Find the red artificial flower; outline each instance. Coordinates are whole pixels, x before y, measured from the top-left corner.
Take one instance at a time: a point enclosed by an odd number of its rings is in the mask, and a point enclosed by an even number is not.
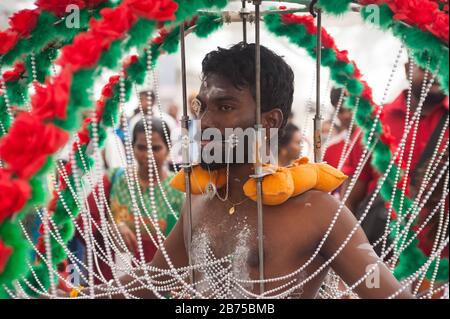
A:
[[[379,5],[386,2],[386,0],[360,0],[358,1],[360,5],[367,5],[374,4]]]
[[[336,50],[336,56],[337,60],[342,62],[349,63],[350,63],[350,61],[348,57],[348,51],[346,50]]]
[[[12,248],[8,246],[1,240],[0,241],[0,274],[2,274],[5,268],[10,256],[12,253]]]
[[[284,14],[282,16],[282,21],[287,24],[300,24],[304,25],[306,29],[309,34],[316,34],[317,32],[317,28],[315,24],[313,16],[307,15],[306,15]]]
[[[382,122],[384,115],[384,109],[379,105],[374,105],[374,107],[372,111],[372,115],[375,119],[375,117],[378,113],[379,112],[380,112],[379,119],[380,117],[380,122]],[[381,112],[380,110],[381,108]]]
[[[403,171],[407,170],[406,169],[406,164],[405,157],[404,155],[400,162],[400,156],[397,156],[394,160],[395,165]],[[397,146],[396,144],[395,148],[391,148],[391,153],[394,155],[397,150]]]
[[[51,82],[47,79],[44,86],[40,84],[35,84],[35,93],[31,100],[32,108],[33,106],[33,114],[42,120],[51,120],[55,118],[66,119],[67,113],[67,107],[69,98],[69,94],[72,80],[72,73],[67,69],[63,69],[60,75]]]
[[[70,176],[72,173],[72,165],[70,161],[66,163],[63,172],[68,176]],[[59,174],[60,188],[62,190],[66,188],[67,187],[66,182],[62,174]]]
[[[25,37],[29,36],[34,29],[36,25],[39,15],[38,10],[33,10],[25,9],[18,12],[11,16],[9,20],[9,24],[12,30],[16,31],[20,36]]]
[[[324,29],[322,29],[322,43],[325,48],[335,48],[336,45],[334,40],[330,34]]]
[[[359,79],[363,76],[362,75],[360,70],[354,61],[350,62],[353,64],[354,70],[353,77],[357,79]]]
[[[85,4],[87,8],[93,8],[97,7],[101,4],[105,2],[107,0],[84,0]]]
[[[21,76],[25,71],[25,66],[23,62],[18,62],[14,65],[14,69],[10,70],[3,73],[3,78],[5,82],[13,82],[19,80]]]
[[[175,14],[178,8],[178,4],[172,0],[126,0],[125,2],[135,14],[141,17],[148,19],[160,21],[172,20],[176,19]]]
[[[68,133],[52,124],[45,124],[36,116],[23,111],[17,116],[10,129],[9,134],[4,137],[0,142],[0,158],[8,163],[8,167],[21,178],[27,179],[33,176],[44,164],[48,156],[54,153],[67,143],[69,137]]]
[[[103,51],[109,49],[110,42],[106,39],[89,32],[76,36],[72,44],[65,47],[62,51],[61,57],[56,62],[63,66],[69,64],[74,72],[75,72],[83,68],[89,68],[95,66],[100,58]]]
[[[60,17],[65,15],[67,11],[66,10],[69,5],[74,5],[78,6],[79,10],[85,8],[86,4],[85,5],[85,0],[36,0],[35,5],[39,8],[44,10],[49,11]]]
[[[130,56],[124,61],[123,66],[124,69],[128,68],[129,66],[137,62],[139,58],[137,55],[132,55]]]
[[[0,223],[22,209],[25,204],[31,195],[31,188],[27,181],[20,179],[14,178],[12,173],[4,169],[0,169]]]
[[[373,100],[373,96],[372,89],[366,81],[361,80],[361,82],[364,86],[363,92],[361,93],[361,97],[370,103],[370,105],[375,105],[375,101]],[[379,106],[375,106],[376,109]]]
[[[162,28],[162,29],[159,30],[159,35],[152,40],[153,43],[158,44],[162,44],[164,41],[166,37],[169,33],[167,29]]]
[[[431,26],[427,26],[426,29],[439,38],[443,40],[448,43],[449,41],[449,17],[448,13],[439,12],[436,16],[435,20]]]
[[[93,33],[101,37],[108,37],[114,40],[121,38],[130,28],[136,21],[138,19],[136,17],[128,7],[124,5],[113,8],[105,8],[100,11],[101,16],[102,16],[100,20],[91,19],[90,24]]]
[[[389,125],[385,124],[382,123],[382,130],[383,130],[380,136],[380,140],[386,145],[392,145],[395,141],[395,139],[391,132],[391,129]]]
[[[391,220],[397,220],[398,217],[397,216],[396,212],[393,210],[390,211],[390,216]]]
[[[45,255],[45,245],[44,241],[43,236],[39,236],[38,239],[36,246],[37,251],[38,251],[43,255]]]
[[[397,185],[397,188],[401,190],[405,187],[405,196],[409,197],[411,195],[410,190],[411,180],[409,176],[403,175]]]
[[[0,32],[0,55],[3,55],[9,52],[16,44],[18,40],[19,36],[17,32],[7,29],[9,30],[3,31],[5,32]]]
[[[90,139],[89,133],[88,126],[91,122],[91,120],[90,118],[86,118],[83,123],[83,125],[82,127],[77,134],[79,139],[78,143],[74,143],[73,148],[75,151],[78,150],[78,144],[81,145],[86,145],[89,143]]]
[[[374,105],[373,99],[373,95],[371,87],[370,87],[366,81],[360,81],[363,83],[364,87],[363,91],[361,95],[365,100],[370,101],[370,104]]]
[[[110,98],[112,97],[114,92],[114,88],[117,84],[119,82],[120,76],[114,76],[110,77],[108,84],[106,84],[102,90],[102,95],[105,97]]]
[[[52,197],[47,206],[47,207],[50,212],[54,212],[56,210],[57,206],[58,198],[58,194],[56,190],[54,190],[52,194]]]
[[[100,120],[102,117],[104,112],[105,102],[103,98],[102,98],[98,100],[97,99],[96,106],[96,118]]]
[[[438,4],[432,1],[426,0],[389,0],[388,4],[394,13],[394,19],[402,21],[410,24],[415,25],[423,29],[428,25],[432,23],[435,19],[438,11]]]

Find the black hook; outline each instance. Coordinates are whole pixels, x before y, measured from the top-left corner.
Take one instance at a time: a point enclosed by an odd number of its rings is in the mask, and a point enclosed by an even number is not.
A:
[[[318,1],[319,0],[312,0],[309,7],[309,11],[311,15],[315,18],[318,15],[315,12],[315,7]]]

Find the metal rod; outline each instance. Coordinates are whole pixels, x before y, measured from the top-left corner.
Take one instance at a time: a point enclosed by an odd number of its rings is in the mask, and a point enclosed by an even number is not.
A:
[[[255,148],[256,160],[255,170],[256,176],[257,196],[258,236],[259,277],[260,283],[260,294],[263,294],[265,290],[264,283],[264,248],[263,209],[262,198],[263,194],[262,185],[262,163],[260,151],[260,147],[262,142],[261,107],[261,76],[260,27],[260,8],[261,0],[254,1],[255,9],[255,67],[256,75],[255,79],[256,95],[256,123],[255,127],[257,132],[256,137],[256,150]]]
[[[246,43],[247,43],[247,13],[245,12],[246,6],[246,0],[242,0],[242,13],[243,31],[243,42]]]
[[[190,163],[189,146],[190,148],[189,137],[189,121],[190,123],[188,112],[186,73],[186,60],[185,37],[184,23],[180,23],[180,37],[181,59],[182,82],[183,106],[182,126],[183,130],[183,140],[188,145],[184,145],[182,154],[183,160],[183,167],[185,174],[185,183],[187,207],[187,219],[184,221],[187,222],[187,240],[188,258],[189,266],[192,266],[192,248],[191,250],[192,242],[192,200],[190,179],[192,171]],[[194,271],[192,268],[190,275],[192,283],[195,289],[195,276]]]
[[[314,158],[316,163],[322,162],[322,149],[321,122],[322,118],[321,113],[321,55],[322,41],[321,37],[322,25],[322,13],[320,8],[316,9],[317,23],[317,28],[316,61],[316,112],[314,120]]]

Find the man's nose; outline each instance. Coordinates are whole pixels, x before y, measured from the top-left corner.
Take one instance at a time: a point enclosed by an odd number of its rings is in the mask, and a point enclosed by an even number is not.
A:
[[[215,127],[214,124],[214,122],[212,116],[212,112],[206,109],[200,120],[201,122],[201,127],[202,131],[209,128]]]

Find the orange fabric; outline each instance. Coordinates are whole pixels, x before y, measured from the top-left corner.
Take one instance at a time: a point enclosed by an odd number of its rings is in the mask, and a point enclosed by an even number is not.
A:
[[[309,163],[308,158],[304,157],[297,160],[291,165],[285,168],[283,167],[273,168],[274,172],[270,175],[264,177],[262,185],[263,189],[263,203],[266,205],[279,205],[287,201],[289,198],[297,196],[311,189],[319,190],[325,192],[330,192],[338,188],[347,178],[342,172],[325,163]],[[244,194],[256,202],[256,181],[251,177],[244,186]]]
[[[288,168],[282,167],[273,167],[273,173],[264,177],[262,182],[263,196],[263,203],[266,205],[279,205],[283,203],[289,199],[292,195],[294,191],[294,184],[291,173]],[[256,186],[256,180],[253,178],[251,178],[244,184],[243,189],[246,196],[255,201],[257,197]]]
[[[325,163],[309,163],[308,158],[304,157],[298,159],[291,165],[287,167],[278,167],[271,165],[264,165],[263,170],[271,174],[264,176],[262,184],[263,192],[263,204],[272,206],[279,205],[287,201],[289,198],[297,196],[313,189],[325,192],[330,192],[338,188],[348,177],[340,171]],[[214,171],[209,172],[203,169],[199,166],[194,166],[191,176],[191,189],[193,194],[202,194],[205,190],[207,185],[211,182],[219,189],[226,184],[226,175],[224,170]],[[256,202],[256,180],[251,178],[243,185],[243,190],[245,195]],[[185,192],[185,175],[183,169],[171,180],[170,185],[176,189]]]
[[[226,176],[223,170],[213,171],[209,172],[201,168],[201,166],[197,165],[192,168],[192,173],[190,178],[191,190],[191,194],[202,194],[206,189],[207,185],[211,182],[219,189],[226,184]],[[184,169],[178,172],[173,178],[170,182],[170,186],[182,192],[185,192],[185,174]]]

